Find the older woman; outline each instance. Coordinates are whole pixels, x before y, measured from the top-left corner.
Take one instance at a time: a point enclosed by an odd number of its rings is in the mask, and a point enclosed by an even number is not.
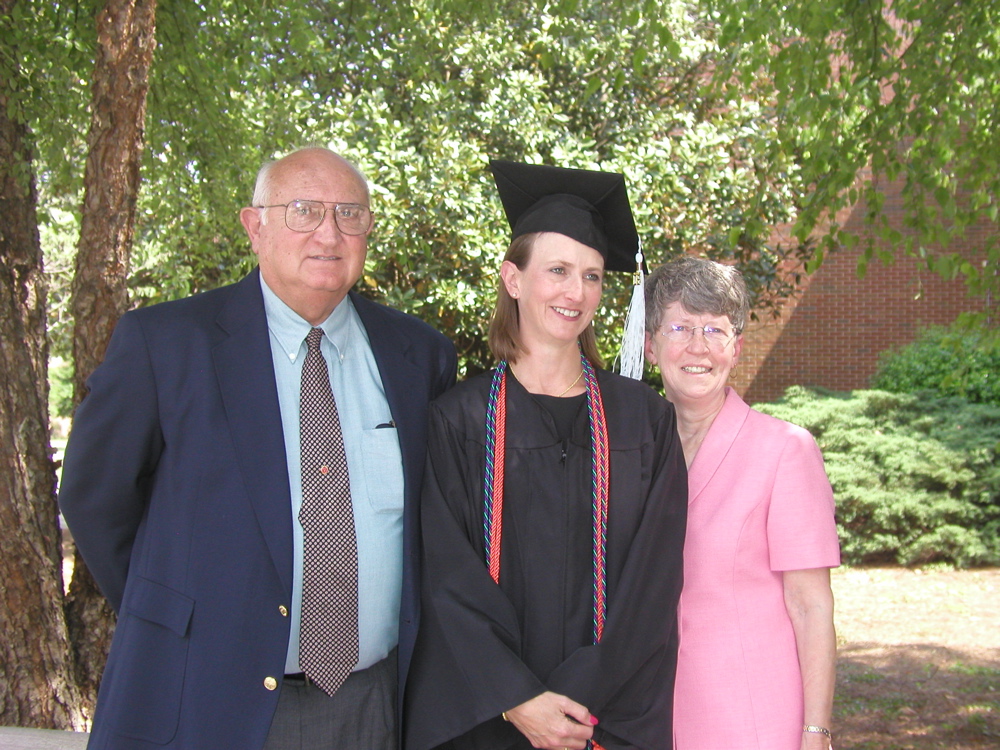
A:
[[[550,749],[596,747],[668,750],[676,644],[674,617],[680,586],[687,480],[672,407],[644,384],[601,370],[592,325],[606,269],[632,270],[637,239],[620,175],[494,162],[494,174],[515,235],[503,262],[489,341],[499,367],[461,383],[432,405],[422,517],[424,549],[422,622],[406,692],[406,746],[411,750],[442,746],[457,750]]]
[[[678,611],[681,637],[675,693],[675,750],[816,750],[829,748],[835,669],[835,638],[829,569],[840,564],[832,494],[817,444],[806,430],[751,410],[726,382],[739,360],[750,301],[742,276],[735,268],[688,256],[657,268],[646,285],[646,356],[659,367],[667,398],[676,406],[679,432],[689,472],[689,526],[684,555],[685,583]]]

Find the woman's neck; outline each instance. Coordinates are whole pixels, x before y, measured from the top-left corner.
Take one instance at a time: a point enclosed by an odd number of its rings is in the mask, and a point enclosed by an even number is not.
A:
[[[535,354],[521,354],[510,367],[518,381],[529,393],[556,396],[572,396],[577,395],[586,389],[582,376],[582,367],[578,347],[575,347]]]
[[[724,389],[719,397],[706,402],[686,402],[682,401],[674,402],[677,418],[677,427],[679,436],[681,440],[687,466],[690,468],[704,439],[725,403],[726,397]]]

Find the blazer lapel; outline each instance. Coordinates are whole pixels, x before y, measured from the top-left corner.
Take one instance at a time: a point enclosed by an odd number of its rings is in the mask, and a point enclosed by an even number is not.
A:
[[[217,323],[227,334],[213,350],[213,359],[228,422],[247,493],[279,576],[290,598],[292,590],[292,547],[291,506],[285,448],[272,361],[272,355],[258,272],[256,269],[235,287],[234,294],[218,316]]]
[[[726,386],[726,400],[722,409],[716,417],[701,445],[689,471],[689,505],[697,500],[701,492],[709,483],[721,466],[736,440],[750,412],[749,408],[732,388]]]

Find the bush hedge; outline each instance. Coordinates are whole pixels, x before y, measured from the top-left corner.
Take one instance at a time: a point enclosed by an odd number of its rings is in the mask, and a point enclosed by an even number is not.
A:
[[[1000,406],[1000,343],[997,336],[986,331],[972,332],[958,326],[947,328],[937,327],[924,330],[913,343],[901,348],[888,351],[880,355],[878,368],[871,381],[872,388],[899,393],[911,393],[923,390],[931,391],[940,396],[959,396],[971,402]]]
[[[815,436],[822,451],[837,503],[837,518],[844,561],[851,564],[897,562],[908,566],[939,561],[962,567],[1000,563],[1000,468],[996,465],[1000,446],[1000,407],[970,403],[962,398],[868,390],[847,394],[796,387],[789,388],[779,402],[755,405],[756,409],[805,427]]]
[[[73,410],[73,365],[59,357],[52,357],[49,363],[49,417],[71,417]]]

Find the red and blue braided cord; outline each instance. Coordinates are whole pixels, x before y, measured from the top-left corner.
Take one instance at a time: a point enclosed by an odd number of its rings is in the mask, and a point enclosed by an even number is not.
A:
[[[585,357],[581,357],[587,388],[592,450],[593,524],[593,601],[594,623],[593,636],[594,644],[599,643],[602,637],[607,612],[606,589],[606,556],[609,495],[610,454],[606,419],[601,394],[593,367]]]
[[[501,543],[502,539],[502,514],[503,504],[505,452],[505,434],[506,378],[507,362],[499,363],[493,376],[487,406],[486,433],[486,450],[484,480],[484,542],[486,563],[494,583],[499,583]]]
[[[581,351],[581,360],[586,386],[592,450],[593,558],[593,640],[596,645],[602,638],[607,609],[606,592],[606,557],[609,498],[610,453],[606,418],[599,386],[593,367]],[[506,397],[506,377],[508,366],[505,361],[499,364],[492,379],[487,405],[486,420],[486,454],[485,458],[483,520],[485,557],[490,574],[495,583],[499,583],[502,532],[503,486],[505,457]],[[595,750],[603,750],[597,742],[591,741],[587,745]]]

